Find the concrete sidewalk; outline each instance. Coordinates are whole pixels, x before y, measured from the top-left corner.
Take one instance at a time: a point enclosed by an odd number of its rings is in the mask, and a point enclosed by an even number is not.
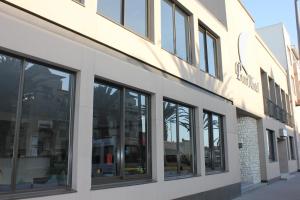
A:
[[[234,199],[235,200],[300,200],[300,173],[296,173],[294,177],[288,180],[282,180],[266,186],[264,186],[258,189],[242,195],[241,197]]]

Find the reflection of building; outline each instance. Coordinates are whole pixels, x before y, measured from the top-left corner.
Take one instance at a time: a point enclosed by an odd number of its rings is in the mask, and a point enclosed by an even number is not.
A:
[[[0,48],[16,57],[26,58],[27,62],[34,60],[62,69],[72,70],[76,76],[76,83],[74,98],[64,86],[71,81],[64,75],[36,65],[27,65],[25,76],[19,155],[21,166],[19,174],[23,174],[19,183],[25,182],[46,183],[54,187],[53,180],[68,178],[68,185],[74,192],[70,194],[47,196],[51,191],[45,186],[43,193],[29,192],[33,196],[45,195],[47,199],[56,200],[62,198],[96,200],[100,197],[105,199],[162,200],[193,196],[195,198],[204,196],[227,200],[240,194],[240,190],[264,182],[272,182],[299,170],[299,115],[296,107],[299,103],[299,56],[289,43],[278,38],[283,35],[281,24],[256,31],[254,21],[239,0],[178,0],[165,3],[166,12],[161,12],[161,0],[149,0],[147,15],[149,19],[142,21],[146,16],[127,18],[127,15],[114,18],[114,22],[98,10],[100,15],[96,14],[98,2],[111,2],[90,0],[58,1],[8,0],[0,3]],[[190,124],[195,134],[193,140],[195,156],[192,177],[173,177],[172,181],[165,181],[164,152],[172,170],[177,168],[178,148],[185,156],[192,150],[186,137],[178,146],[173,142],[165,142],[163,103],[164,99],[184,104],[193,110]],[[0,183],[9,184],[11,167],[9,158],[12,154],[14,146],[14,130],[3,134],[4,130],[10,129],[16,122],[16,111],[20,76],[11,76],[9,69],[22,63],[10,63],[5,66],[7,74],[0,73],[0,150]],[[225,139],[216,141],[218,147],[224,146],[224,152],[217,147],[213,148],[214,156],[210,156],[203,137],[203,111],[219,114],[225,123],[221,128]],[[147,155],[151,177],[133,177],[129,180],[118,179],[115,183],[94,184],[92,176],[110,176],[127,161],[129,170],[143,172],[143,155]],[[206,174],[205,165],[209,159],[216,163],[225,162],[225,169],[219,173]],[[143,113],[143,103],[135,94],[124,95],[127,88],[149,95],[149,108]],[[95,80],[113,85],[120,89],[119,94],[100,88],[93,88]],[[146,10],[141,8],[127,12],[132,6],[122,6],[122,12],[109,12],[110,15],[127,13],[135,15]],[[116,142],[119,132],[124,132],[122,159]],[[74,101],[74,120],[69,121],[70,101]],[[151,140],[146,141],[143,133],[149,130]],[[141,116],[149,113],[149,123]],[[115,4],[107,3],[109,10],[113,9]],[[126,120],[122,125],[119,120],[126,115]],[[70,163],[66,163],[66,155],[70,155]],[[55,171],[45,169],[50,165],[54,167]],[[106,91],[112,98],[103,98]],[[163,22],[171,26],[161,26]],[[139,34],[142,28],[144,35]]]
[[[51,72],[51,69],[42,66],[31,64],[25,71],[22,105],[21,125],[18,142],[18,152],[17,184],[33,184],[45,178],[45,182],[50,181],[52,173],[50,169],[54,166],[62,166],[57,168],[58,171],[66,173],[67,151],[69,141],[68,136],[68,132],[69,112],[69,95],[67,91],[63,91],[62,80],[64,77]],[[0,147],[1,162],[7,167],[0,167],[1,171],[4,171],[5,176],[0,183],[5,184],[10,183],[12,169],[11,164],[15,136],[14,129],[8,127],[15,127],[16,121],[16,115],[18,84],[6,84],[12,80],[16,83],[20,81],[15,79],[19,76],[13,71],[6,71],[7,67],[11,64],[8,60],[3,59],[0,63],[0,85],[6,85],[6,88],[1,88],[0,97],[3,100],[0,104],[0,133]],[[7,97],[13,97],[10,91],[14,91],[16,97],[15,101],[15,105],[11,103],[12,99]]]

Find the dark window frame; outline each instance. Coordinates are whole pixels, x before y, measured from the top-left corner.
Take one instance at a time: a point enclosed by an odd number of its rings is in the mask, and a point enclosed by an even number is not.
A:
[[[277,162],[276,149],[275,136],[275,132],[273,130],[267,129],[266,130],[267,135],[268,149],[268,159],[270,163],[272,163]],[[270,140],[271,137],[271,142]]]
[[[96,13],[115,24],[122,27],[128,31],[146,40],[151,41],[151,31],[152,33],[151,24],[151,0],[145,0],[146,2],[146,8],[145,13],[146,11],[145,17],[146,15],[145,26],[146,30],[145,31],[145,35],[143,35],[135,31],[131,28],[125,25],[125,1],[127,0],[120,0],[121,2],[120,18],[120,22],[117,22],[102,13],[100,12],[102,11],[98,10],[98,7]],[[98,5],[101,0],[97,0],[97,5]]]
[[[166,49],[161,45],[161,48],[171,54],[175,56],[179,59],[184,61],[190,64],[192,64],[192,39],[191,33],[192,35],[192,30],[191,13],[185,8],[176,1],[172,0],[162,0],[160,1],[164,1],[168,4],[171,4],[172,8],[172,18],[173,38],[173,52],[171,52]],[[185,25],[186,25],[185,29],[186,37],[186,51],[187,59],[180,58],[178,54],[177,55],[176,40],[176,17],[175,17],[177,8],[181,12],[185,14],[187,20]]]
[[[199,62],[197,65],[201,71],[205,72],[206,73],[215,78],[221,79],[221,68],[220,63],[218,57],[219,56],[218,49],[220,48],[220,44],[219,43],[220,37],[216,34],[204,24],[201,22],[199,22],[198,27],[198,36],[199,38],[199,33],[200,31],[203,35],[204,39],[204,56],[205,62],[204,60],[205,66],[200,66],[201,65],[201,61],[199,60]],[[208,34],[214,41],[215,46],[214,50],[214,54],[215,70],[215,75],[211,74],[209,69],[208,52],[207,42],[207,38]],[[199,58],[200,60],[200,53],[198,50],[197,54],[199,54]],[[202,68],[203,67],[206,69],[204,71]],[[199,45],[200,43],[202,41],[199,41]]]
[[[212,119],[213,115],[218,116],[220,121],[219,120],[220,132],[221,146],[223,154],[222,153],[221,168],[220,170],[216,170],[214,166],[214,162],[212,158],[215,156],[213,155],[211,155],[211,161],[210,159],[211,166],[210,171],[207,171],[207,169],[205,166],[206,175],[209,175],[218,173],[222,173],[226,172],[226,161],[225,142],[225,131],[224,126],[225,116],[218,113],[206,110],[203,110],[203,117],[205,113],[206,114],[208,115],[208,136],[210,152],[213,145],[213,128]],[[205,148],[204,151],[205,153]]]
[[[120,166],[120,175],[112,177],[95,177],[95,178],[91,176],[91,185],[92,189],[98,189],[116,187],[127,185],[131,185],[131,183],[136,184],[147,182],[152,182],[152,148],[151,119],[151,94],[145,91],[126,86],[122,84],[116,83],[112,81],[105,80],[96,76],[93,83],[102,84],[114,87],[120,90],[121,97],[120,101],[121,105],[121,112],[120,121],[121,125],[120,130],[120,137],[118,143],[118,155],[117,162]],[[125,97],[126,91],[133,91],[138,93],[142,93],[146,97],[148,105],[147,112],[148,119],[147,120],[147,151],[147,173],[140,175],[131,175],[127,176],[124,174],[125,170],[125,101]]]
[[[179,121],[178,108],[179,106],[183,106],[189,109],[190,114],[189,118],[191,131],[190,132],[191,136],[192,152],[192,158],[193,156],[192,163],[193,161],[192,168],[192,173],[189,175],[180,175],[179,171],[178,166],[180,166],[180,159],[177,159],[177,175],[173,176],[168,176],[164,175],[164,179],[167,181],[181,179],[193,177],[197,175],[197,159],[196,140],[196,132],[195,125],[196,127],[195,114],[195,106],[190,105],[170,98],[164,97],[163,100],[163,104],[166,102],[175,104],[176,106],[176,134],[177,140],[176,138],[177,154],[178,157],[179,153],[179,143],[177,139],[179,138],[179,125],[178,127]],[[164,120],[164,114],[163,115],[163,122]],[[164,173],[165,175],[165,170]],[[164,109],[163,112],[164,113]]]
[[[29,57],[22,56],[12,52],[8,52],[0,50],[0,54],[5,56],[9,56],[16,59],[19,59],[21,63],[21,69],[19,87],[16,112],[16,118],[14,136],[12,162],[11,182],[10,186],[11,190],[10,191],[0,192],[0,200],[1,196],[11,198],[19,198],[28,196],[30,198],[41,196],[48,196],[54,194],[52,193],[59,194],[71,193],[75,191],[72,189],[73,157],[74,120],[75,114],[75,104],[76,76],[76,72],[63,68],[63,66],[57,66],[38,60],[33,59]],[[68,172],[65,186],[53,186],[38,188],[34,188],[21,190],[17,190],[16,176],[17,170],[17,159],[18,155],[16,153],[19,149],[20,130],[21,126],[22,112],[22,98],[24,94],[24,90],[25,68],[28,63],[36,64],[51,69],[70,74],[70,78],[69,82],[70,86],[70,109],[69,114],[68,145],[68,157],[67,166]]]

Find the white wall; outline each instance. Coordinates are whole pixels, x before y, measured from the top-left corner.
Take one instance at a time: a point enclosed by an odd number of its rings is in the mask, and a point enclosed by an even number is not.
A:
[[[96,199],[100,197],[106,199],[139,199],[171,199],[237,183],[240,181],[237,141],[237,135],[235,127],[236,120],[235,109],[231,103],[214,96],[195,87],[188,86],[179,81],[170,80],[159,73],[153,73],[150,67],[88,40],[50,24],[44,22],[29,15],[21,13],[13,8],[0,4],[0,26],[5,28],[0,31],[0,43],[1,49],[29,57],[75,71],[77,75],[75,109],[74,138],[73,148],[74,152],[73,159],[73,189],[77,191],[71,194],[46,197],[42,199]],[[152,151],[153,183],[141,185],[91,191],[91,165],[92,149],[93,85],[95,76],[120,83],[125,85],[146,91],[152,94]],[[164,181],[163,151],[163,111],[162,106],[163,96],[187,103],[196,107],[196,117],[197,121],[196,138],[199,145],[197,155],[199,170],[199,176],[175,181]],[[225,115],[226,147],[227,172],[215,175],[205,176],[205,170],[202,131],[202,112],[203,108]]]

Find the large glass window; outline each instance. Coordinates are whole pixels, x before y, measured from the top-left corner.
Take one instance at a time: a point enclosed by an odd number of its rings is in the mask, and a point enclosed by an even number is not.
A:
[[[218,71],[217,52],[217,37],[213,36],[207,29],[201,26],[199,28],[199,50],[198,50],[200,62],[199,60],[199,66],[201,70],[206,72],[215,77],[218,77]]]
[[[266,131],[267,137],[268,153],[268,157],[270,162],[274,162],[276,161],[275,150],[275,138],[274,131],[270,130],[267,129]]]
[[[179,8],[176,4],[172,3],[168,0],[161,0],[161,36],[162,48],[173,54],[177,55],[180,58],[187,61],[190,61],[189,50],[189,19],[187,14]]]
[[[142,36],[147,37],[148,37],[148,0],[98,0],[98,12],[102,15],[110,19],[115,22],[120,24],[128,28],[134,32]]]
[[[109,182],[113,182],[135,178],[150,177],[150,160],[149,147],[150,149],[149,116],[150,101],[148,95],[136,91],[106,83],[96,81],[94,85],[93,141],[92,164],[92,180],[93,184],[100,184]]]
[[[189,176],[194,174],[195,165],[194,146],[193,123],[192,125],[193,113],[193,109],[189,107],[175,103],[165,100],[164,103],[164,157],[165,177],[184,176]]]
[[[0,55],[0,94],[1,98],[0,107],[0,175],[0,192],[28,190],[46,188],[69,187],[70,183],[68,178],[70,174],[69,167],[70,126],[74,79],[74,75],[70,73],[32,62],[28,62],[23,59],[18,59],[4,55]]]
[[[205,160],[206,172],[209,173],[217,171],[224,171],[225,169],[225,162],[224,143],[223,122],[223,117],[220,115],[205,111],[204,110],[203,119],[203,126],[204,142],[205,156]]]
[[[289,144],[290,154],[290,158],[291,160],[295,160],[295,156],[294,145],[294,137],[290,136],[289,137]]]

